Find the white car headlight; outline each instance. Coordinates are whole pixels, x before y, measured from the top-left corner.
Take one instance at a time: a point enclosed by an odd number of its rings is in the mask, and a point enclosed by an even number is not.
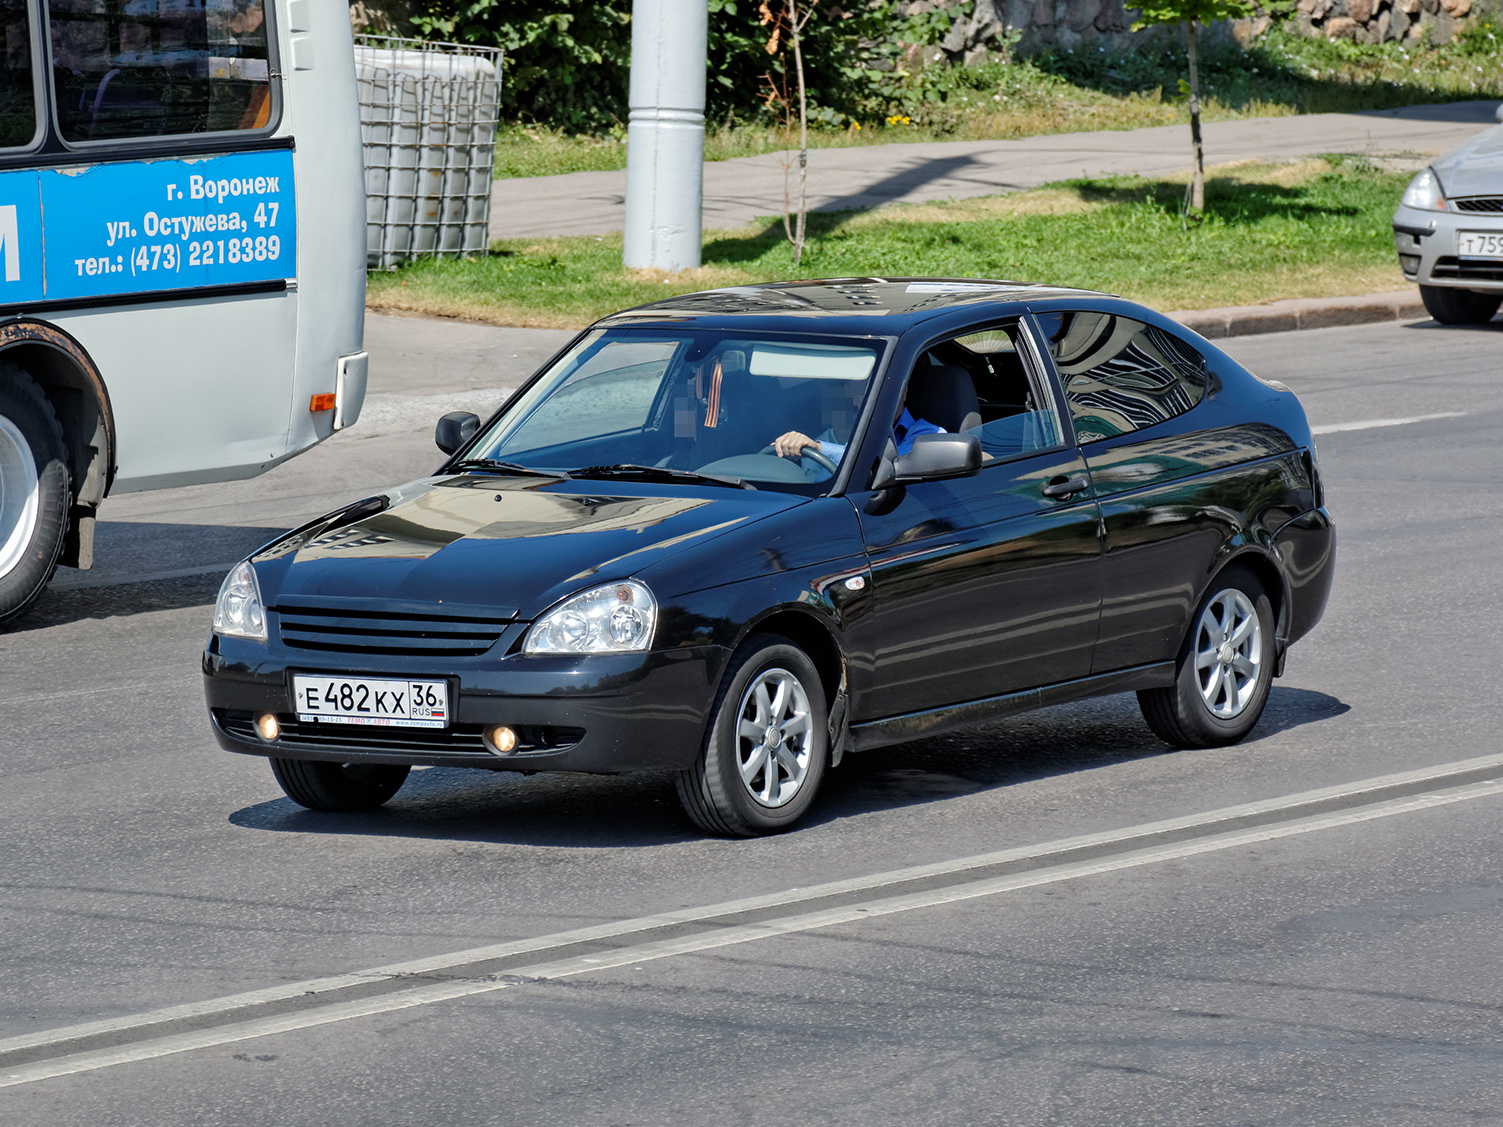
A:
[[[266,617],[255,574],[248,562],[242,562],[232,569],[223,582],[216,601],[213,619],[213,630],[216,634],[267,641]]]
[[[1426,210],[1446,210],[1447,206],[1439,180],[1431,169],[1426,168],[1414,177],[1405,191],[1401,201],[1402,205],[1412,208]]]
[[[530,629],[523,647],[523,653],[596,653],[645,651],[651,645],[657,610],[655,598],[644,584],[629,580],[600,586],[567,599],[539,618]]]

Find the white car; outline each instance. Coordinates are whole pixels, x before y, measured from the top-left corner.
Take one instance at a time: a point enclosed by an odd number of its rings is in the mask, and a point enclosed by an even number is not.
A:
[[[1449,324],[1475,324],[1490,321],[1503,301],[1503,129],[1500,125],[1445,153],[1412,179],[1393,218],[1397,254],[1406,279],[1418,283],[1426,309],[1436,321]]]

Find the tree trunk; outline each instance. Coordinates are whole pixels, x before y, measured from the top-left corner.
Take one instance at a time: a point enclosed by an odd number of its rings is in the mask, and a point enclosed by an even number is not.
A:
[[[799,265],[805,241],[807,206],[806,186],[807,176],[807,99],[799,33],[801,25],[796,4],[790,0],[792,33],[791,40],[794,54],[799,101],[800,146],[798,159],[799,173],[796,229],[793,239],[793,255],[795,268]]]
[[[1189,103],[1193,164],[1189,210],[1196,215],[1202,214],[1204,206],[1204,170],[1198,85],[1197,36],[1198,20],[1187,21],[1187,36],[1189,87]]]

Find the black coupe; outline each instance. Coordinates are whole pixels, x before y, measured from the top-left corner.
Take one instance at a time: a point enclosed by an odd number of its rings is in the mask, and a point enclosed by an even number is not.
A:
[[[825,773],[846,755],[1081,697],[1136,690],[1146,722],[1168,743],[1190,747],[1234,743],[1253,729],[1290,645],[1318,623],[1331,585],[1334,543],[1305,411],[1287,387],[1252,375],[1212,344],[1138,304],[1087,291],[1001,282],[870,278],[733,288],[678,297],[603,318],[542,368],[486,423],[462,413],[440,419],[436,442],[450,456],[435,475],[360,501],[287,534],[232,570],[221,591],[202,668],[213,732],[225,750],[268,757],[287,796],[318,811],[371,809],[394,796],[412,765],[611,773],[669,767],[688,815],[707,832],[747,836],[785,829],[809,809]]]

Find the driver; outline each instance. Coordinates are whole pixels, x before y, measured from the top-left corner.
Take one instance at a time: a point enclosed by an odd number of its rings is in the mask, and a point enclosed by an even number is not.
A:
[[[833,462],[838,462],[845,452],[858,414],[860,401],[866,386],[864,381],[846,381],[844,400],[828,411],[832,423],[816,440],[798,431],[789,431],[774,440],[773,446],[778,456],[796,459],[805,447],[814,447]],[[892,437],[898,454],[910,453],[916,435],[930,433],[946,433],[944,428],[922,419],[915,419],[906,408],[908,390],[906,386],[900,404],[900,412],[894,424]]]

